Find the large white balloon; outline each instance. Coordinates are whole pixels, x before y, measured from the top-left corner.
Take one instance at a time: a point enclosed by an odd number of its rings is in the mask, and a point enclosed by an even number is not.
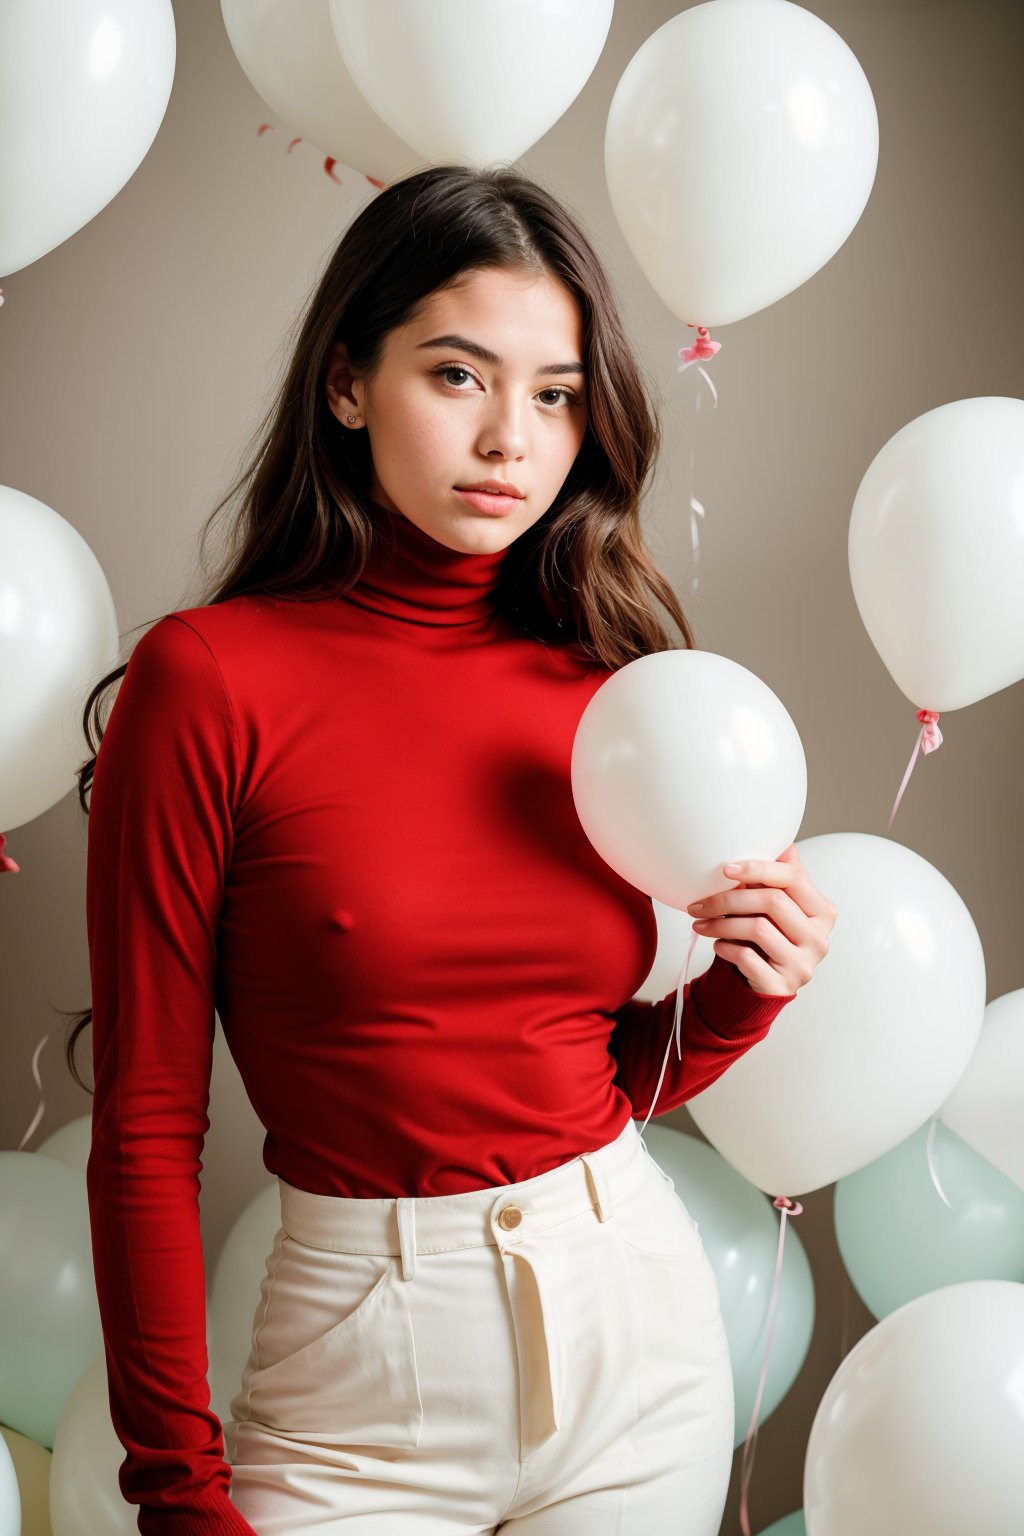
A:
[[[835,254],[857,223],[872,189],[878,157],[878,122],[870,85],[849,46],[823,20],[788,0],[713,0],[683,10],[651,35],[628,64],[613,97],[606,127],[605,169],[613,209],[633,254],[657,293],[675,314],[693,325],[724,325],[756,312],[800,286]]]
[[[49,506],[14,488],[0,485],[0,570],[3,574],[4,612],[0,641],[0,697],[3,701],[3,730],[0,734],[0,829],[7,833],[45,811],[74,787],[74,775],[88,751],[81,723],[86,699],[97,680],[118,665],[119,635],[115,605],[100,564],[81,535]]]
[[[986,1008],[980,1038],[964,1072],[939,1112],[941,1121],[1024,1190],[1024,987],[994,999]]]
[[[811,979],[776,1019],[768,1036],[735,1062],[721,1078],[686,1103],[702,1133],[737,1170],[766,1193],[794,1196],[825,1186],[877,1159],[913,1133],[943,1102],[964,1071],[978,1040],[985,1008],[986,977],[981,941],[965,903],[947,879],[917,853],[887,838],[858,833],[829,833],[803,840],[796,847],[813,883],[834,901],[838,910],[828,949]]]
[[[111,1422],[105,1352],[101,1350],[80,1376],[63,1409],[56,1431],[50,1474],[49,1514],[54,1536],[131,1536],[138,1531],[138,1507],[125,1501],[119,1486],[119,1471],[126,1455]]]
[[[440,5],[417,0],[388,0],[388,4],[367,4],[365,0],[329,0],[338,45],[354,81],[381,118],[427,160],[484,164],[518,158],[562,116],[586,83],[602,51],[610,25],[614,0],[446,0]]]
[[[90,1113],[67,1122],[49,1135],[35,1149],[35,1153],[69,1164],[86,1172],[92,1144],[92,1117]]]
[[[338,48],[333,31],[328,0],[221,0],[222,16],[232,48],[247,78],[278,118],[302,138],[343,163],[379,180],[395,179],[421,165],[421,157],[380,119],[355,85]]]
[[[805,758],[797,729],[777,696],[754,673],[727,658],[704,650],[677,648],[641,656],[615,671],[592,696],[577,725],[571,757],[571,785],[582,828],[604,861],[635,886],[680,911],[695,899],[730,886],[720,871],[727,860],[776,857],[794,840],[805,810],[807,782]]]
[[[858,489],[849,525],[848,552],[852,590],[866,630],[897,685],[917,707],[941,712],[969,705],[1024,678],[1024,400],[998,396],[967,398],[936,407],[902,427],[875,456]]]
[[[149,150],[164,117],[174,74],[176,47],[172,0],[5,0],[0,9],[0,57],[2,64],[0,151],[0,275],[14,273],[63,242],[95,216],[129,180]]]
[[[1024,1285],[1011,1281],[977,1280],[941,1287],[905,1304],[878,1323],[846,1355],[824,1393],[811,1426],[804,1463],[804,1509],[809,1536],[997,1536],[1020,1536],[1024,1503]]]

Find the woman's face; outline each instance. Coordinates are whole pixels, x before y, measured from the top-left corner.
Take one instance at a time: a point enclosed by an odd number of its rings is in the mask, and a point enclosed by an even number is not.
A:
[[[327,381],[330,407],[345,429],[368,431],[373,467],[371,494],[378,503],[399,512],[438,541],[462,552],[491,552],[504,548],[543,516],[561,488],[581,446],[587,423],[581,314],[573,294],[553,276],[500,269],[477,269],[426,299],[416,318],[387,334],[379,362],[370,379],[350,372],[344,345],[336,345]],[[492,496],[478,506],[458,490],[489,479],[516,488],[520,496]]]

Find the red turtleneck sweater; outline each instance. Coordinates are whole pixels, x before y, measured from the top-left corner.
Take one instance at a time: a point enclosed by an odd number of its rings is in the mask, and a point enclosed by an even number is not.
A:
[[[400,515],[377,511],[395,537],[348,595],[302,603],[251,595],[166,616],[137,642],[106,726],[92,785],[87,864],[87,921],[93,997],[94,1105],[87,1183],[113,1424],[126,1453],[119,1482],[145,1533],[197,1536],[251,1531],[229,1498],[221,1423],[210,1407],[199,1195],[216,1011],[252,1104],[265,1128],[264,1166],[303,1190],[354,1197],[434,1196],[527,1179],[614,1139],[629,1117],[646,1117],[671,1032],[675,993],[655,1004],[631,1000],[652,966],[658,934],[651,901],[601,861],[580,826],[570,790],[570,752],[581,712],[610,672],[571,647],[548,646],[513,626],[491,601],[503,554],[453,552]],[[657,1112],[683,1105],[765,1035],[787,998],[757,994],[732,964],[718,957],[684,992],[682,1061],[670,1054]]]

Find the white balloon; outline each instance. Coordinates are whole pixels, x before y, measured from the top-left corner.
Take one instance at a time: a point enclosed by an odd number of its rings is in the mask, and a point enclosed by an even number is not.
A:
[[[356,86],[340,54],[333,31],[328,0],[221,0],[222,15],[231,46],[247,78],[275,115],[309,143],[351,167],[378,180],[392,180],[419,167],[422,158],[383,123]]]
[[[91,1149],[92,1131],[92,1117],[90,1113],[72,1120],[52,1133],[35,1148],[36,1155],[44,1155],[69,1164],[86,1172]]]
[[[870,87],[859,63],[843,39],[819,17],[787,0],[715,0],[685,9],[654,32],[631,59],[614,93],[605,130],[605,169],[613,210],[639,265],[668,308],[689,324],[723,325],[757,312],[800,286],[835,254],[857,223],[872,189],[878,158],[878,120]]]
[[[800,841],[796,849],[815,886],[827,894],[838,909],[827,952],[809,981],[774,1021],[770,1033],[686,1105],[702,1133],[741,1174],[768,1194],[795,1196],[827,1185],[875,1160],[912,1134],[939,1107],[962,1074],[978,1040],[985,1008],[986,977],[981,942],[967,907],[949,881],[917,853],[887,838],[858,833],[830,833]]]
[[[808,1536],[967,1536],[1020,1536],[1024,1506],[1024,1285],[1012,1281],[980,1280],[944,1286],[912,1300],[880,1321],[847,1353],[824,1393],[812,1423],[804,1462],[803,1499]]]
[[[0,830],[7,832],[41,814],[74,787],[75,773],[88,752],[81,721],[87,696],[99,678],[118,665],[119,635],[115,606],[104,573],[90,547],[72,525],[45,504],[13,488],[0,485],[0,569],[3,573],[3,623],[0,629],[0,697],[3,701],[3,731],[0,735]]]
[[[440,5],[421,0],[389,0],[389,4],[368,4],[363,0],[329,0],[338,46],[355,82],[380,117],[430,162],[454,161],[479,165],[518,158],[562,116],[586,83],[602,51],[609,30],[614,0],[446,0]]]
[[[571,761],[572,792],[582,827],[604,861],[635,886],[680,911],[698,897],[730,887],[720,868],[732,859],[775,858],[792,842],[804,813],[807,783],[805,757],[795,725],[777,697],[755,674],[727,658],[704,650],[679,648],[644,655],[619,668],[599,688],[583,711],[574,738]]]
[[[23,1513],[17,1470],[6,1440],[0,1435],[0,1536],[21,1536]]]
[[[5,0],[0,9],[0,56],[3,60],[2,127],[0,134],[0,274],[15,273],[64,241],[94,217],[129,180],[149,150],[164,117],[174,75],[176,47],[172,0]]]
[[[105,1352],[99,1352],[79,1378],[63,1409],[56,1430],[50,1474],[49,1513],[53,1536],[95,1536],[100,1531],[106,1536],[134,1536],[138,1529],[138,1506],[127,1502],[119,1489],[119,1470],[126,1456],[111,1422]]]
[[[1024,987],[994,999],[986,1008],[980,1038],[964,1072],[938,1114],[943,1123],[1024,1190]]]
[[[220,1250],[213,1273],[208,1308],[208,1337],[232,1384],[229,1396],[238,1390],[251,1345],[254,1316],[259,1302],[267,1259],[273,1250],[275,1237],[280,1227],[280,1195],[276,1178],[254,1197],[238,1216]]]
[[[1024,400],[1000,396],[967,398],[936,407],[902,427],[875,456],[859,487],[851,514],[847,549],[853,593],[866,630],[897,685],[918,708],[940,711],[965,707],[1023,678],[1024,669]]]
[[[637,1000],[658,1002],[675,989],[689,946],[692,930],[693,917],[655,899],[652,903],[658,930],[657,951],[649,973],[642,985],[634,995]],[[697,934],[687,976],[688,982],[709,968],[715,956],[713,937]]]

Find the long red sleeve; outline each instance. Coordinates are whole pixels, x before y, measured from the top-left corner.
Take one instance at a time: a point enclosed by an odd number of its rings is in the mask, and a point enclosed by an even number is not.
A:
[[[647,1118],[671,1036],[673,1041],[656,1105],[655,1119],[688,1101],[715,1081],[737,1058],[766,1037],[777,1014],[796,994],[776,995],[760,994],[750,987],[737,967],[716,953],[708,969],[686,983],[680,1029],[681,1060],[676,1055],[673,1032],[676,990],[657,1003],[631,1000],[617,1010],[609,1050],[618,1065],[614,1081],[630,1098],[636,1118]]]
[[[583,832],[571,795],[571,749],[582,710],[611,673],[572,645],[545,645],[515,624],[497,602],[502,554],[454,552],[400,516],[380,511],[395,545],[380,548],[351,593],[299,600],[251,593],[165,617],[138,641],[106,726],[92,786],[87,883],[95,1084],[88,1190],[114,1428],[127,1453],[119,1478],[144,1533],[189,1536],[250,1531],[231,1503],[222,1429],[208,1402],[204,1268],[197,1206],[216,1014],[252,1105],[265,1129],[265,1168],[308,1192],[362,1198],[446,1195],[533,1177],[614,1139],[629,1117],[646,1113],[670,1033],[673,1002],[628,1003],[649,973],[658,943],[652,901],[603,862]],[[657,1112],[686,1101],[760,1038],[787,998],[761,998],[728,962],[718,960],[687,989],[682,1063],[671,1057]]]
[[[138,1529],[153,1536],[210,1536],[252,1531],[229,1499],[221,1422],[210,1409],[205,1328],[205,1284],[198,1201],[211,1072],[218,917],[232,846],[232,812],[238,785],[238,754],[230,707],[215,663],[204,643],[187,625],[172,616],[145,633],[134,649],[101,742],[90,800],[87,916],[92,979],[94,1078],[92,1142],[87,1175],[95,1275],[103,1330],[112,1421],[127,1454],[118,1474],[124,1499],[140,1505]]]

